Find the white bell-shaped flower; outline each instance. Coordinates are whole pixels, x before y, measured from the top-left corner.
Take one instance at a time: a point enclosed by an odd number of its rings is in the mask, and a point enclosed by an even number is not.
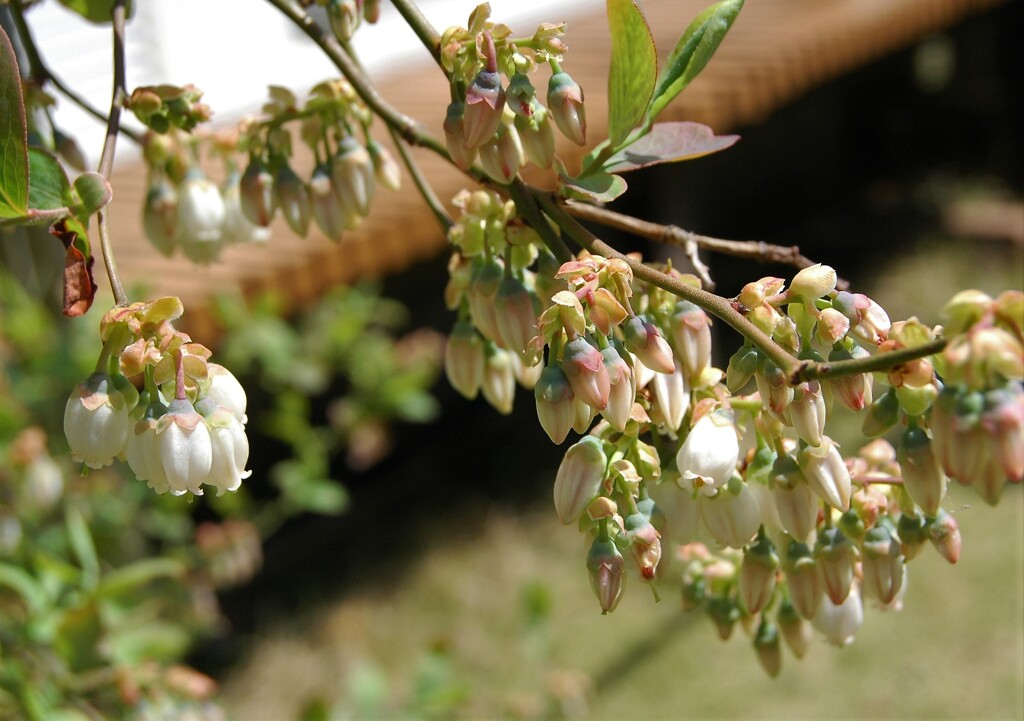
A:
[[[210,435],[212,452],[210,470],[204,482],[218,489],[218,495],[222,495],[225,491],[236,491],[240,486],[242,480],[249,477],[252,472],[245,469],[249,454],[249,445],[244,429],[238,420],[228,408],[216,406],[208,397],[197,404],[197,408],[203,413]]]
[[[95,373],[84,382],[76,386],[67,403],[64,416],[64,431],[75,461],[84,463],[92,468],[101,468],[110,464],[123,449],[129,430],[129,404],[120,391],[116,389],[112,378],[107,373]]]
[[[225,203],[217,186],[196,169],[192,169],[178,188],[178,241],[185,254],[192,262],[206,264],[218,258],[223,242],[223,227],[226,215]]]
[[[169,404],[167,413],[158,420],[156,429],[157,449],[170,491],[173,495],[182,495],[187,492],[202,496],[201,484],[209,477],[213,456],[212,442],[209,429],[203,417],[198,414],[190,401],[186,399],[175,399]]]
[[[247,421],[246,411],[247,405],[247,397],[243,386],[231,372],[219,364],[208,362],[208,377],[210,384],[204,397],[211,399],[216,404],[229,410],[243,426]]]
[[[713,495],[720,488],[726,484],[734,472],[739,458],[739,441],[733,422],[728,413],[717,411],[701,417],[689,433],[677,454],[677,467],[681,475],[680,484],[686,490],[699,490],[706,495]]]

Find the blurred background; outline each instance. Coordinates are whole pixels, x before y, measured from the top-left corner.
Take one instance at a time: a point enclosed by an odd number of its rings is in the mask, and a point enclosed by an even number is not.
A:
[[[601,616],[586,579],[583,540],[552,513],[551,484],[563,451],[550,443],[536,421],[532,392],[520,391],[509,417],[457,396],[439,370],[444,336],[454,322],[441,297],[447,271],[443,240],[414,196],[379,197],[367,226],[340,243],[292,238],[279,226],[266,249],[234,249],[223,266],[197,270],[182,258],[166,263],[144,244],[138,222],[145,175],[127,148],[115,179],[116,242],[137,298],[185,289],[186,324],[248,388],[252,475],[239,495],[195,500],[154,496],[120,467],[81,477],[71,466],[59,427],[67,392],[92,369],[98,349],[95,327],[106,300],[83,321],[59,318],[59,247],[43,233],[0,234],[0,710],[31,707],[2,695],[33,681],[42,698],[68,698],[68,714],[84,708],[76,699],[99,693],[98,707],[129,698],[129,675],[148,718],[316,719],[523,718],[666,719],[705,718],[1024,719],[1024,496],[1016,485],[991,509],[971,490],[953,486],[944,505],[959,521],[965,550],[955,567],[928,548],[910,565],[902,612],[868,608],[855,644],[838,650],[819,639],[803,662],[786,655],[779,678],[767,678],[742,628],[723,644],[704,613],[680,611],[678,573],[662,582],[660,603],[634,586],[613,615]],[[1019,44],[1024,8],[1020,3],[821,3],[816,12],[779,0],[747,8],[706,74],[683,95],[675,119],[699,120],[743,139],[723,154],[631,174],[630,191],[613,209],[713,236],[799,246],[803,255],[830,265],[899,320],[914,314],[930,325],[955,290],[974,286],[991,294],[1024,287],[1024,105]],[[246,41],[202,35],[249,12],[235,2],[191,12],[140,5],[134,31],[140,76],[128,82],[196,82],[225,122],[257,107],[268,82],[303,88],[332,72],[275,18],[245,15]],[[358,35],[374,76],[436,130],[441,119],[412,80],[427,58],[380,25]],[[603,124],[605,50],[587,45],[605,29],[602,2],[556,6],[569,20],[567,68],[585,85],[592,132]],[[28,14],[54,69],[79,73],[100,108],[110,85],[80,54],[97,46],[52,2]],[[763,275],[792,276],[790,268],[704,255],[722,296]],[[529,33],[547,6],[493,2],[493,17]],[[163,669],[180,660],[217,681],[223,713],[207,703],[201,677],[169,680]],[[649,2],[648,16],[677,18],[665,33],[678,35],[701,3]],[[440,0],[423,6],[438,26],[463,22],[470,8]],[[97,600],[82,590],[91,545],[100,578],[113,576]],[[71,113],[57,117],[94,153],[96,127]],[[740,340],[716,325],[715,364],[722,367]],[[616,247],[662,258],[666,250],[605,233]],[[267,71],[210,73],[269,58]],[[99,678],[111,657],[134,673]],[[39,619],[21,608],[38,585]],[[218,12],[215,24],[171,20]],[[174,568],[136,565],[157,558],[173,559]],[[154,681],[138,670],[155,658]],[[186,36],[190,49],[160,44]],[[198,46],[222,53],[199,60]]]

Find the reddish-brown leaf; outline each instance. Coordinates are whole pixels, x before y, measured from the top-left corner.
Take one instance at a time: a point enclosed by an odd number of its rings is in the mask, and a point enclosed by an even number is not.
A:
[[[94,258],[82,252],[75,242],[78,237],[77,232],[69,228],[65,221],[61,221],[50,227],[50,233],[62,241],[66,249],[64,274],[63,315],[70,317],[76,317],[85,314],[92,305],[96,291],[92,270]]]

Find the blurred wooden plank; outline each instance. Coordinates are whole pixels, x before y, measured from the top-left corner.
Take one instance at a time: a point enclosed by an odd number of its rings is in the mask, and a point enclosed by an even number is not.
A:
[[[731,32],[706,70],[665,112],[661,120],[691,120],[711,125],[718,133],[765,122],[773,112],[820,85],[953,24],[972,13],[1002,4],[1003,0],[754,0],[748,2]],[[227,248],[219,264],[199,270],[183,258],[163,259],[143,238],[139,211],[146,192],[143,167],[120,169],[113,179],[115,194],[112,217],[119,268],[129,287],[145,287],[147,296],[180,295],[187,310],[183,325],[199,339],[212,344],[218,331],[207,302],[212,294],[237,290],[250,294],[273,288],[282,294],[289,308],[305,306],[334,285],[395,272],[441,251],[447,242],[409,180],[398,193],[378,191],[370,218],[335,245],[314,231],[307,240],[294,237],[282,222],[277,222],[269,245]],[[601,2],[585,15],[567,18],[569,52],[564,66],[587,91],[588,136],[598,138],[607,133],[605,93],[610,40]],[[440,136],[448,85],[425,53],[423,62],[397,76],[376,78],[383,96]],[[684,29],[709,0],[649,0],[643,5],[663,59]],[[441,160],[426,151],[414,152],[442,200],[446,202],[467,182]],[[576,167],[584,151],[565,142],[558,147],[570,168]]]

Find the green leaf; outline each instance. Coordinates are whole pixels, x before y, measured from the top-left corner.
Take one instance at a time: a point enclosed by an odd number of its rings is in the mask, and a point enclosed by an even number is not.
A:
[[[179,561],[164,557],[155,557],[137,561],[122,567],[105,575],[98,588],[98,594],[105,597],[114,596],[134,591],[159,578],[176,578],[184,575],[187,569],[185,565]]]
[[[611,67],[609,77],[609,141],[614,148],[629,135],[630,131],[642,122],[654,91],[657,72],[657,59],[655,45],[649,28],[641,10],[633,0],[607,0],[607,11],[612,43]]]
[[[589,174],[581,178],[572,178],[561,176],[560,191],[565,198],[582,200],[588,202],[610,202],[624,193],[627,188],[626,182],[621,176],[598,172]]]
[[[37,613],[45,608],[47,601],[45,590],[30,574],[20,567],[5,563],[0,563],[0,586],[4,586],[16,592],[22,597],[31,613]]]
[[[705,67],[731,27],[744,3],[744,0],[725,0],[706,9],[696,17],[684,33],[667,60],[658,79],[647,115],[647,124],[651,123],[657,116]]]
[[[28,210],[29,175],[26,122],[20,74],[13,48],[5,32],[0,27],[0,218],[23,217]]]
[[[111,658],[115,663],[131,666],[153,661],[178,662],[187,651],[193,640],[192,634],[184,627],[163,621],[151,620],[142,625],[133,627],[120,627],[111,629],[105,643]]]
[[[738,135],[715,136],[711,128],[701,124],[690,122],[655,123],[650,132],[614,155],[606,161],[605,170],[609,172],[624,172],[662,163],[675,162],[692,159],[720,151],[730,147],[740,139]]]
[[[90,21],[99,24],[111,22],[114,0],[60,0],[61,4]],[[126,17],[131,17],[133,10],[132,2],[128,2]]]
[[[83,571],[82,584],[87,588],[94,588],[99,579],[99,560],[91,532],[84,518],[79,510],[73,506],[67,506],[65,517],[71,547]]]
[[[30,167],[29,204],[30,211],[47,210],[64,210],[66,215],[71,213],[67,208],[75,203],[66,173],[55,156],[42,148],[32,147],[28,150]]]

